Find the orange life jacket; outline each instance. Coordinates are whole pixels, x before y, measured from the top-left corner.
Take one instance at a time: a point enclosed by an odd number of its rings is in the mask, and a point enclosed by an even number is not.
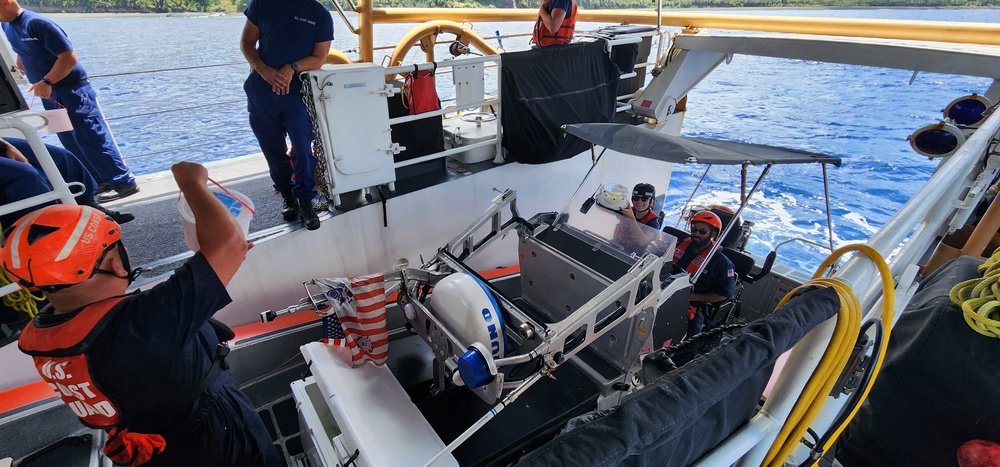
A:
[[[33,320],[24,328],[19,338],[18,345],[21,351],[31,356],[39,374],[81,420],[86,425],[93,428],[110,429],[119,423],[119,411],[117,406],[100,388],[96,383],[86,354],[93,342],[111,320],[117,310],[115,306],[125,297],[113,297],[88,306],[71,319],[53,326],[38,327]]]
[[[578,10],[577,3],[573,0],[571,10],[563,20],[558,30],[554,34],[542,23],[540,15],[534,25],[532,42],[542,47],[559,44],[565,44],[570,42],[573,38]]]
[[[708,247],[692,259],[684,268],[687,272],[693,276],[696,273],[700,266],[706,259],[713,248],[714,242]],[[686,238],[676,245],[673,260],[676,264],[683,256],[687,248],[691,243],[691,238]]]

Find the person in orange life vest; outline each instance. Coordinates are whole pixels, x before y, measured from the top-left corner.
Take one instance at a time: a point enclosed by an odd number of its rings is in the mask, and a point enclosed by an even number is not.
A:
[[[691,236],[679,242],[675,249],[673,262],[693,276],[707,259],[708,263],[703,272],[694,285],[690,296],[689,321],[687,336],[689,338],[703,331],[706,325],[707,314],[712,305],[726,300],[732,297],[735,287],[735,276],[734,267],[730,260],[718,251],[713,253],[717,238],[722,229],[721,219],[715,214],[709,211],[700,211],[691,218]]]
[[[533,29],[532,43],[539,47],[566,44],[572,40],[574,33],[578,8],[575,0],[542,0],[539,9],[538,18]]]
[[[109,431],[103,452],[116,464],[155,466],[276,466],[284,464],[275,451],[265,425],[223,360],[228,348],[219,343],[232,337],[214,330],[209,318],[231,300],[225,288],[244,260],[249,246],[237,221],[207,188],[207,170],[197,163],[181,162],[171,167],[175,178],[196,219],[196,233],[201,249],[166,280],[149,289],[132,293],[125,292],[139,272],[132,269],[121,239],[121,227],[107,215],[88,206],[56,205],[32,212],[9,227],[0,246],[0,265],[24,286],[35,286],[45,292],[50,303],[22,331],[18,347],[33,358],[37,371],[85,425]]]

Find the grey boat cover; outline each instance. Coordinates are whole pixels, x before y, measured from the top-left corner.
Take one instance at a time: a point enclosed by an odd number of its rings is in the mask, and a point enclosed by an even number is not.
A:
[[[969,327],[960,308],[950,301],[949,292],[954,284],[983,275],[975,268],[984,261],[964,255],[948,262],[925,279],[893,329],[883,366],[868,397],[838,442],[837,459],[845,466],[957,466],[956,452],[963,443],[977,439],[1000,442],[1000,339],[983,336]]]
[[[730,340],[678,368],[653,379],[646,387],[632,394],[619,406],[605,413],[598,413],[524,457],[517,465],[542,466],[602,466],[625,465],[665,467],[690,465],[745,423],[756,413],[758,402],[772,371],[775,360],[813,328],[836,314],[840,306],[836,292],[829,287],[801,293],[776,312],[746,325]],[[645,360],[664,361],[658,354],[667,350],[661,349],[648,355]]]
[[[674,163],[690,163],[740,165],[746,163],[751,165],[784,164],[824,163],[840,166],[842,159],[821,154],[792,149],[763,145],[701,138],[667,135],[644,127],[615,123],[583,123],[563,125],[564,131],[590,143],[627,154]]]

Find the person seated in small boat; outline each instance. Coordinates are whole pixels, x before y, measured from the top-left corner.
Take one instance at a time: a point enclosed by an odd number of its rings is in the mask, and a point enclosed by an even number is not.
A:
[[[26,140],[17,138],[0,138],[0,167],[0,205],[17,201],[52,191],[37,158]],[[134,219],[133,214],[106,209],[97,202],[96,195],[98,184],[85,166],[70,152],[60,147],[46,144],[47,149],[60,173],[68,183],[77,182],[83,185],[83,192],[75,198],[78,204],[93,207],[112,217],[118,224],[126,223]],[[18,212],[0,216],[0,225],[7,226],[30,210],[23,210]]]
[[[651,241],[660,228],[660,220],[658,214],[654,212],[653,206],[656,195],[653,185],[646,183],[638,183],[632,189],[631,202],[618,212],[626,219],[621,219],[615,229],[614,238],[629,250],[634,251],[640,250]]]
[[[724,255],[715,250],[716,241],[722,229],[721,219],[715,213],[708,211],[701,211],[694,214],[691,219],[690,236],[680,241],[676,246],[673,259],[674,264],[694,276],[703,263],[708,262],[702,273],[694,284],[690,299],[687,337],[689,338],[705,330],[706,325],[710,327],[711,323],[707,323],[708,314],[712,307],[732,297],[736,286],[736,278],[732,262]]]
[[[570,42],[574,36],[578,7],[575,0],[541,0],[538,16],[533,30],[532,43],[538,47],[543,47],[566,44]]]
[[[219,344],[234,337],[231,330],[210,318],[232,300],[225,289],[243,262],[250,247],[237,220],[207,187],[208,172],[200,163],[180,162],[172,167],[173,175],[195,218],[200,249],[166,280],[146,290],[126,293],[138,273],[131,265],[121,238],[121,226],[94,208],[75,205],[51,205],[25,216],[9,227],[0,248],[0,265],[23,286],[40,288],[51,302],[23,329],[18,342],[19,349],[32,357],[41,376],[86,425],[109,431],[103,452],[116,464],[155,466],[283,466],[264,424],[224,360],[229,348]]]

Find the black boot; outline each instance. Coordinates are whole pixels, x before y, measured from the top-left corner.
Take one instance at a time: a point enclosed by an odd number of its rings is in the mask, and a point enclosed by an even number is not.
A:
[[[317,215],[314,210],[311,200],[299,200],[298,210],[298,214],[304,225],[309,230],[315,230],[320,228],[320,222]]]
[[[133,214],[126,212],[121,212],[108,209],[99,204],[94,198],[86,198],[77,200],[80,205],[87,206],[94,208],[110,217],[113,220],[119,224],[123,224],[131,221],[135,218]]]
[[[291,192],[281,193],[283,200],[281,213],[284,220],[290,222],[296,220],[298,217],[298,200],[293,196]]]

